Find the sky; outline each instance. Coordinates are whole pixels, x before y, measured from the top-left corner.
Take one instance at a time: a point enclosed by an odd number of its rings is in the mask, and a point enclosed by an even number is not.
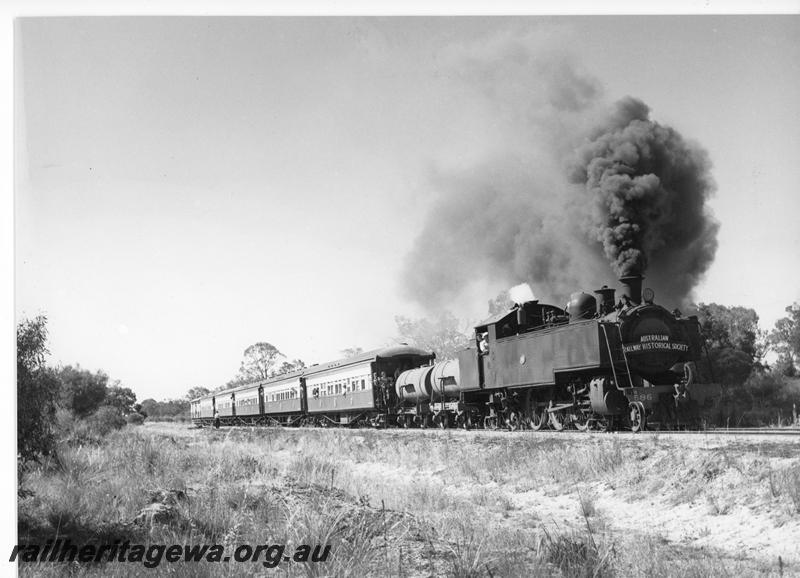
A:
[[[437,262],[437,246],[417,244],[422,233],[447,220],[447,201],[457,183],[490,180],[499,187],[519,167],[542,176],[545,204],[566,194],[560,170],[576,141],[569,140],[617,100],[631,96],[647,104],[652,121],[673,129],[708,155],[714,185],[706,209],[719,225],[716,254],[690,297],[696,301],[752,307],[767,330],[800,295],[800,162],[800,19],[796,16],[707,16],[457,17],[206,17],[81,17],[16,19],[14,27],[14,203],[15,312],[18,319],[45,312],[49,320],[51,363],[103,370],[144,399],[180,398],[193,386],[215,387],[233,378],[248,344],[267,340],[289,357],[312,363],[335,359],[345,347],[380,348],[397,337],[395,315],[419,317],[444,306],[467,323],[485,317],[487,300],[509,286],[528,281],[540,297],[562,304],[569,293],[541,281],[479,270],[443,303],[426,302],[407,288],[427,283],[425,262]],[[584,87],[580,114],[554,112],[552,87]],[[601,267],[592,271],[592,289],[617,281]]]

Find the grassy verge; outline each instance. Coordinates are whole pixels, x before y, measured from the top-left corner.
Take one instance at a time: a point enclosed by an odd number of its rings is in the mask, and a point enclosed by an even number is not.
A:
[[[698,503],[722,516],[733,508],[764,502],[786,520],[797,516],[800,472],[796,458],[766,457],[744,452],[711,450],[693,453],[664,451],[664,441],[647,437],[632,443],[616,436],[588,436],[582,439],[538,436],[492,436],[470,432],[431,432],[255,429],[191,430],[178,425],[156,429],[128,427],[93,445],[62,445],[54,458],[27,474],[24,484],[30,495],[20,501],[19,541],[27,543],[68,538],[74,543],[221,544],[230,549],[242,544],[331,545],[331,555],[325,563],[283,563],[271,570],[260,563],[165,563],[153,571],[139,564],[20,564],[23,576],[62,575],[67,568],[75,575],[110,576],[161,573],[180,576],[276,575],[285,576],[667,576],[769,575],[782,570],[774,564],[667,543],[654,531],[631,532],[617,530],[597,503],[597,487],[611,488],[635,501],[653,494],[674,504]],[[548,512],[527,506],[524,497],[536,493],[564,501],[578,512],[575,524],[559,525]],[[731,497],[731,483],[742,491]]]

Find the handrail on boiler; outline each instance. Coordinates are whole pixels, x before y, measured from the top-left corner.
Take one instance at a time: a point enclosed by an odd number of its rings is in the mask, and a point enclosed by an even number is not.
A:
[[[619,380],[617,376],[613,355],[611,351],[606,327],[604,323],[600,322],[600,326],[601,326],[604,332],[607,347],[609,355],[609,360],[611,364],[612,372],[614,376],[616,388],[619,389]],[[631,387],[634,387],[630,376],[630,372],[628,367],[628,376]],[[624,355],[624,349],[623,351],[623,356],[626,362],[626,368],[627,366],[627,359]]]
[[[621,327],[618,323],[616,326],[620,337],[620,343],[622,355],[625,362],[627,374],[628,374],[629,380],[631,387],[635,387],[632,382],[631,374],[624,346],[623,339],[621,332]]]

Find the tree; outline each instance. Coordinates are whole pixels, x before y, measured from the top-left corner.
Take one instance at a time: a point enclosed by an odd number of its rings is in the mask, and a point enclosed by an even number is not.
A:
[[[800,306],[797,302],[785,309],[789,316],[779,319],[775,324],[774,329],[770,332],[768,340],[770,345],[779,355],[778,364],[783,374],[793,377],[797,372],[797,364],[800,357]]]
[[[68,366],[61,368],[57,373],[62,383],[62,405],[73,412],[78,417],[85,417],[97,410],[104,403],[107,393],[108,375],[101,370],[94,374],[87,370],[81,369],[78,364],[75,368]]]
[[[730,423],[738,425],[763,425],[787,418],[791,415],[792,404],[797,403],[799,397],[787,379],[778,371],[769,371],[761,362],[768,343],[775,344],[780,338],[773,332],[769,336],[758,328],[758,317],[754,310],[743,307],[729,307],[716,304],[700,304],[693,313],[697,314],[714,369],[714,379],[723,385],[723,395],[719,410],[720,423]],[[781,335],[785,338],[792,334],[788,332]],[[788,324],[781,324],[785,330]]]
[[[185,396],[187,400],[191,401],[209,394],[211,391],[204,387],[200,386],[196,386],[191,388]]]
[[[139,413],[153,419],[173,418],[183,416],[188,418],[190,407],[189,399],[181,399],[157,401],[151,398],[142,401]]]
[[[457,328],[460,322],[450,311],[443,311],[431,319],[423,318],[414,320],[401,316],[394,317],[400,337],[398,341],[405,342],[420,348],[435,352],[439,359],[449,359],[454,357],[456,353],[465,347],[469,341],[469,336]]]
[[[701,303],[691,312],[697,315],[716,374],[716,379],[727,385],[741,385],[746,381],[753,369],[761,367],[760,361],[765,351],[765,337],[758,327],[758,316],[754,310],[738,306],[730,307],[717,304],[705,304]]]
[[[129,388],[120,387],[118,380],[114,386],[107,388],[104,405],[113,407],[118,409],[122,415],[127,415],[135,411],[136,399],[135,393]]]
[[[511,298],[508,290],[504,290],[495,297],[496,298],[488,300],[488,313],[490,317],[507,311],[515,304]]]
[[[59,395],[60,381],[44,364],[45,357],[49,352],[46,347],[47,337],[46,316],[40,315],[31,320],[23,320],[17,326],[17,413],[18,453],[20,464],[50,453],[55,443],[53,425],[55,421],[56,406]]]
[[[286,357],[273,345],[266,342],[259,342],[248,347],[244,352],[244,358],[241,364],[237,380],[243,383],[265,379],[274,375],[275,367],[279,359]]]
[[[355,357],[363,353],[363,348],[359,347],[353,347],[351,348],[347,348],[340,351],[343,358],[350,358]]]
[[[156,413],[158,413],[159,402],[151,398],[147,398],[141,402],[138,412],[148,417],[152,416],[156,416]]]
[[[280,367],[273,375],[279,374],[283,374],[288,373],[306,368],[305,362],[299,359],[295,359],[290,362],[286,361],[283,362]]]

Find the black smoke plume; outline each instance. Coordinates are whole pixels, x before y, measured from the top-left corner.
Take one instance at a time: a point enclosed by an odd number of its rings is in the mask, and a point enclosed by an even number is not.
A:
[[[584,186],[591,206],[590,233],[600,243],[617,276],[650,273],[650,284],[656,282],[674,298],[685,298],[711,263],[715,254],[718,225],[708,214],[706,202],[714,190],[709,161],[704,151],[686,141],[674,130],[649,120],[649,108],[639,100],[628,97],[616,103],[608,119],[590,134],[586,142],[578,149],[569,180]]]
[[[660,302],[683,303],[710,264],[715,252],[718,225],[709,215],[705,204],[714,189],[707,155],[671,129],[650,121],[647,105],[628,97],[609,109],[603,107],[601,85],[565,55],[542,49],[523,37],[498,39],[468,52],[467,57],[455,63],[466,86],[486,98],[508,138],[481,162],[469,166],[435,171],[429,183],[437,196],[405,261],[403,276],[406,295],[434,310],[479,289],[485,291],[477,300],[482,303],[500,290],[526,281],[543,301],[563,303],[571,292],[612,285],[621,274],[635,272],[647,275],[646,285],[656,289]]]

